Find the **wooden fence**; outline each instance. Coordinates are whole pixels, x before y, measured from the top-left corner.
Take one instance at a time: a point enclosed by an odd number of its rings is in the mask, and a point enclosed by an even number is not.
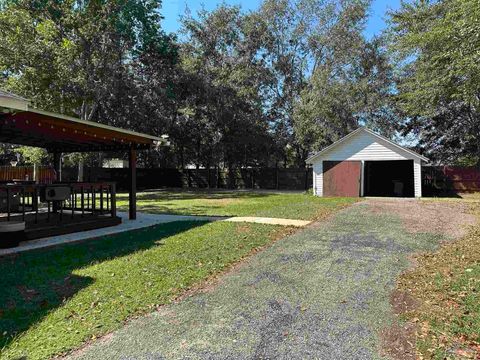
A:
[[[0,182],[15,180],[34,180],[34,170],[33,166],[0,166]],[[48,166],[37,166],[36,180],[41,184],[49,184],[55,181],[56,176],[53,168]]]
[[[428,196],[447,195],[449,194],[475,192],[480,191],[480,169],[476,167],[435,166],[425,166],[422,168],[423,188],[423,195]]]
[[[167,168],[153,168],[151,169],[137,169],[137,185],[139,189],[172,188],[219,188],[242,189],[306,190],[312,187],[312,169],[298,168],[271,168],[239,169],[230,175],[226,170],[204,169],[188,169],[182,170]],[[424,166],[422,170],[423,180],[423,192],[425,196],[435,196],[455,193],[480,191],[480,169],[472,167],[430,166]],[[84,181],[115,181],[119,190],[126,190],[128,185],[128,169],[84,168]],[[77,168],[67,169],[63,169],[63,179],[73,181],[77,180]]]
[[[138,168],[137,173],[137,185],[139,189],[174,188],[216,188],[249,189],[305,190],[312,187],[312,169],[298,168],[273,168],[239,169],[230,174],[226,170],[204,169],[188,169],[182,170],[167,168],[158,168],[144,169]],[[435,196],[466,192],[473,192],[480,191],[480,169],[475,167],[433,166],[424,166],[422,170],[423,192],[424,196]],[[128,189],[128,169],[116,168],[84,168],[84,180],[92,182],[103,181],[117,183],[117,188],[121,191]],[[16,179],[33,180],[33,166],[0,166],[0,182]],[[41,184],[48,184],[55,181],[55,173],[52,167],[40,165],[37,169],[37,181]],[[64,181],[77,181],[78,168],[63,168],[62,175]]]
[[[312,170],[303,168],[278,169],[274,168],[239,169],[230,174],[226,170],[206,169],[188,169],[182,170],[167,168],[155,168],[147,169],[137,168],[137,189],[175,188],[217,188],[240,189],[268,189],[291,190],[306,190],[312,186]],[[117,183],[117,189],[123,191],[127,189],[128,183],[128,169],[120,168],[84,168],[84,180],[93,182],[102,181],[113,181]],[[62,180],[67,181],[76,181],[78,172],[76,168],[65,168],[62,172]]]

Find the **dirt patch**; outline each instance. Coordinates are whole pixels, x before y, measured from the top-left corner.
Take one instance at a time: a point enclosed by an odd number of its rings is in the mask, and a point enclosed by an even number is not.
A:
[[[67,299],[72,297],[78,290],[77,286],[73,283],[72,278],[71,276],[67,276],[61,281],[52,283],[52,286],[58,297],[62,299]]]
[[[246,234],[251,232],[251,227],[247,225],[241,225],[236,228],[236,233],[242,233]]]
[[[405,230],[411,233],[430,233],[444,235],[455,240],[462,238],[468,233],[472,225],[476,224],[478,218],[473,214],[471,204],[464,202],[401,200],[386,199],[382,200],[376,199],[367,201],[371,211],[377,214],[392,214],[399,217],[403,223]],[[419,329],[418,318],[409,316],[410,321],[403,323],[397,320],[390,326],[381,331],[382,353],[392,359],[399,360],[405,360],[416,359],[417,354],[416,343]],[[404,289],[395,289],[390,296],[390,303],[394,314],[398,316],[418,312],[421,303],[419,299]],[[417,257],[411,257],[412,263],[412,269],[417,267]],[[427,253],[422,256],[429,256]]]
[[[399,200],[380,200],[377,199],[366,202],[370,207],[371,211],[377,214],[382,213],[390,213],[400,217],[407,231],[414,233],[433,233],[446,235],[454,239],[460,238],[466,235],[471,225],[475,225],[477,221],[477,217],[471,213],[469,204],[461,202],[433,201]]]
[[[412,360],[416,359],[415,339],[416,329],[415,324],[407,323],[403,325],[395,324],[383,331],[381,335],[382,343],[383,355],[395,360]]]
[[[390,303],[393,309],[394,314],[399,315],[411,311],[415,310],[418,306],[418,301],[409,294],[407,292],[403,292],[398,290],[394,290],[390,296]]]
[[[384,329],[380,335],[382,344],[381,345],[383,355],[395,360],[408,360],[416,358],[416,342],[417,324],[414,322],[410,322],[403,324],[395,323],[391,326]],[[396,316],[415,310],[418,306],[418,301],[406,292],[395,290],[390,294],[390,302],[393,312]]]

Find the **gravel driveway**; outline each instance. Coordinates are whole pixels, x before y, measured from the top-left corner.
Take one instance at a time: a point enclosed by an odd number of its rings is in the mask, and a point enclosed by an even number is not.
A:
[[[180,302],[163,307],[161,311],[133,321],[123,328],[75,354],[80,359],[275,359],[379,359],[379,333],[394,320],[388,298],[396,276],[409,265],[408,255],[417,251],[434,249],[440,241],[450,238],[426,227],[426,231],[409,231],[404,217],[395,212],[395,206],[380,206],[377,200],[368,200],[340,212],[327,221],[314,224],[295,234],[279,241],[224,277],[219,285],[210,290],[187,298]],[[417,223],[430,222],[424,216],[419,202],[411,201],[412,211],[417,211]],[[444,222],[457,221],[446,212]],[[409,201],[401,206],[408,207]],[[411,212],[404,211],[412,218]]]

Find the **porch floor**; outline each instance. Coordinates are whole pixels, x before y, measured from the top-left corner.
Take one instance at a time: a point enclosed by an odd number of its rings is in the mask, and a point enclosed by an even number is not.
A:
[[[75,232],[97,229],[117,225],[121,223],[121,218],[117,217],[113,217],[109,214],[102,214],[98,213],[93,215],[88,213],[82,214],[80,211],[75,213],[64,211],[63,214],[57,213],[48,213],[42,209],[37,215],[34,213],[25,213],[25,220],[21,214],[10,215],[11,221],[25,221],[26,226],[25,233],[27,240],[31,240],[48,237],[67,234]],[[0,216],[0,222],[8,221],[5,213]]]

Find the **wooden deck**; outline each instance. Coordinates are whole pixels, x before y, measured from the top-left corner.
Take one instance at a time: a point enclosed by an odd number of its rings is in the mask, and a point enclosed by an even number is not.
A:
[[[109,214],[88,214],[74,213],[72,217],[72,212],[56,213],[50,213],[50,216],[45,212],[39,212],[37,219],[34,212],[25,214],[26,230],[25,232],[27,240],[32,240],[47,237],[67,234],[84,231],[119,225],[122,222],[120,217],[116,216],[113,217]],[[10,218],[11,221],[23,221],[23,215],[12,215]],[[0,216],[0,221],[7,221],[6,216]]]

